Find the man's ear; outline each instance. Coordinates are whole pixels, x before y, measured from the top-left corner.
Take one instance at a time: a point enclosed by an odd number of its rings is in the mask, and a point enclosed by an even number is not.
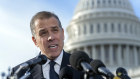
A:
[[[33,36],[32,35],[32,40],[37,47],[38,47],[38,45],[35,37]]]

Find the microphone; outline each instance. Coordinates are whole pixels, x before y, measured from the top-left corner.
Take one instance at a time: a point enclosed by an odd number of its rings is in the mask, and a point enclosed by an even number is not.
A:
[[[73,68],[80,71],[84,70],[86,72],[92,72],[92,68],[89,64],[90,60],[88,56],[85,52],[81,51],[77,51],[73,53],[70,57],[70,63]]]
[[[114,76],[106,67],[100,60],[94,60],[90,62],[90,64],[92,67],[95,73],[98,74],[106,76],[108,78],[109,78],[113,79],[114,77]]]
[[[30,67],[31,68],[37,64],[40,64],[41,65],[46,63],[47,59],[48,58],[44,55],[40,55],[36,57],[30,60],[29,60],[24,63],[20,64],[18,69],[14,72],[15,71],[12,71],[9,78],[12,79],[19,79],[19,76],[17,74],[23,69],[27,69],[27,70],[23,76],[20,78],[23,79],[28,78],[31,73],[28,71],[30,71]]]
[[[70,57],[70,63],[71,65],[75,70],[84,71],[84,77],[83,75],[84,79],[94,79],[93,76],[93,72],[92,68],[89,64],[90,60],[88,56],[85,52],[81,51],[77,51],[73,53]]]
[[[41,65],[46,63],[47,59],[48,58],[44,55],[41,55],[37,56],[37,57],[30,60],[20,65],[20,66],[24,66],[25,68],[29,67],[33,67],[34,65],[39,64]]]
[[[46,63],[47,59],[48,58],[44,55],[40,55],[30,60],[25,62],[24,64],[23,62],[15,72],[16,75],[21,69],[30,68],[31,68],[37,64],[40,64],[41,65]]]
[[[122,67],[118,67],[120,68],[117,68],[116,73],[117,76],[122,79],[131,79],[128,75],[127,71],[125,71],[127,70]]]
[[[73,72],[72,67],[66,66],[67,67],[63,67],[60,71],[59,75],[59,79],[73,79]]]

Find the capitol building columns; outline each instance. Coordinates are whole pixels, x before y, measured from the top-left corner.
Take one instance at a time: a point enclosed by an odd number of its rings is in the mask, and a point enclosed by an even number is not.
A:
[[[80,50],[85,51],[88,55],[90,57],[94,59],[99,59],[103,62],[110,66],[124,66],[129,67],[134,66],[136,67],[140,65],[140,62],[138,61],[140,56],[140,46],[135,45],[131,45],[127,44],[126,45],[122,44],[115,44],[112,43],[108,44],[92,44],[88,46],[78,47],[68,52],[74,53],[73,52]]]
[[[121,66],[125,65],[123,66],[128,66],[128,67],[133,65],[136,66],[140,65],[140,62],[138,61],[140,54],[140,46],[131,45],[127,44],[126,45],[120,44],[113,44],[109,43],[111,44],[106,45],[108,44],[101,44],[99,45],[93,44],[90,46],[88,46],[78,47],[70,51],[72,53],[76,51],[77,51],[81,50],[86,52],[88,55],[90,57],[94,59],[100,59],[105,63],[106,63],[111,66],[116,65]]]

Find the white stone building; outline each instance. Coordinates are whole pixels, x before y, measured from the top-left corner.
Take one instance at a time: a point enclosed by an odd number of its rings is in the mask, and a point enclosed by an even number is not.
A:
[[[67,28],[68,36],[68,40],[66,41],[64,49],[69,52],[71,53],[76,50],[84,50],[88,55],[94,59],[101,59],[107,67],[114,71],[117,67],[123,67],[127,69],[129,73],[130,76],[134,79],[140,78],[140,21],[138,17],[136,16],[130,3],[129,0],[80,0],[77,6],[73,17],[70,23]]]

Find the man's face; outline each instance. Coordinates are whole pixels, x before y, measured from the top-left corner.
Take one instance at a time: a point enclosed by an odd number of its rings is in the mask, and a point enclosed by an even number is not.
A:
[[[40,20],[42,19],[37,19],[35,22],[35,37],[32,37],[32,39],[36,46],[40,48],[41,52],[47,56],[48,58],[52,60],[59,56],[63,48],[64,42],[64,31],[63,29],[59,27],[59,23],[57,19],[53,17],[48,18],[50,19],[44,19]]]

